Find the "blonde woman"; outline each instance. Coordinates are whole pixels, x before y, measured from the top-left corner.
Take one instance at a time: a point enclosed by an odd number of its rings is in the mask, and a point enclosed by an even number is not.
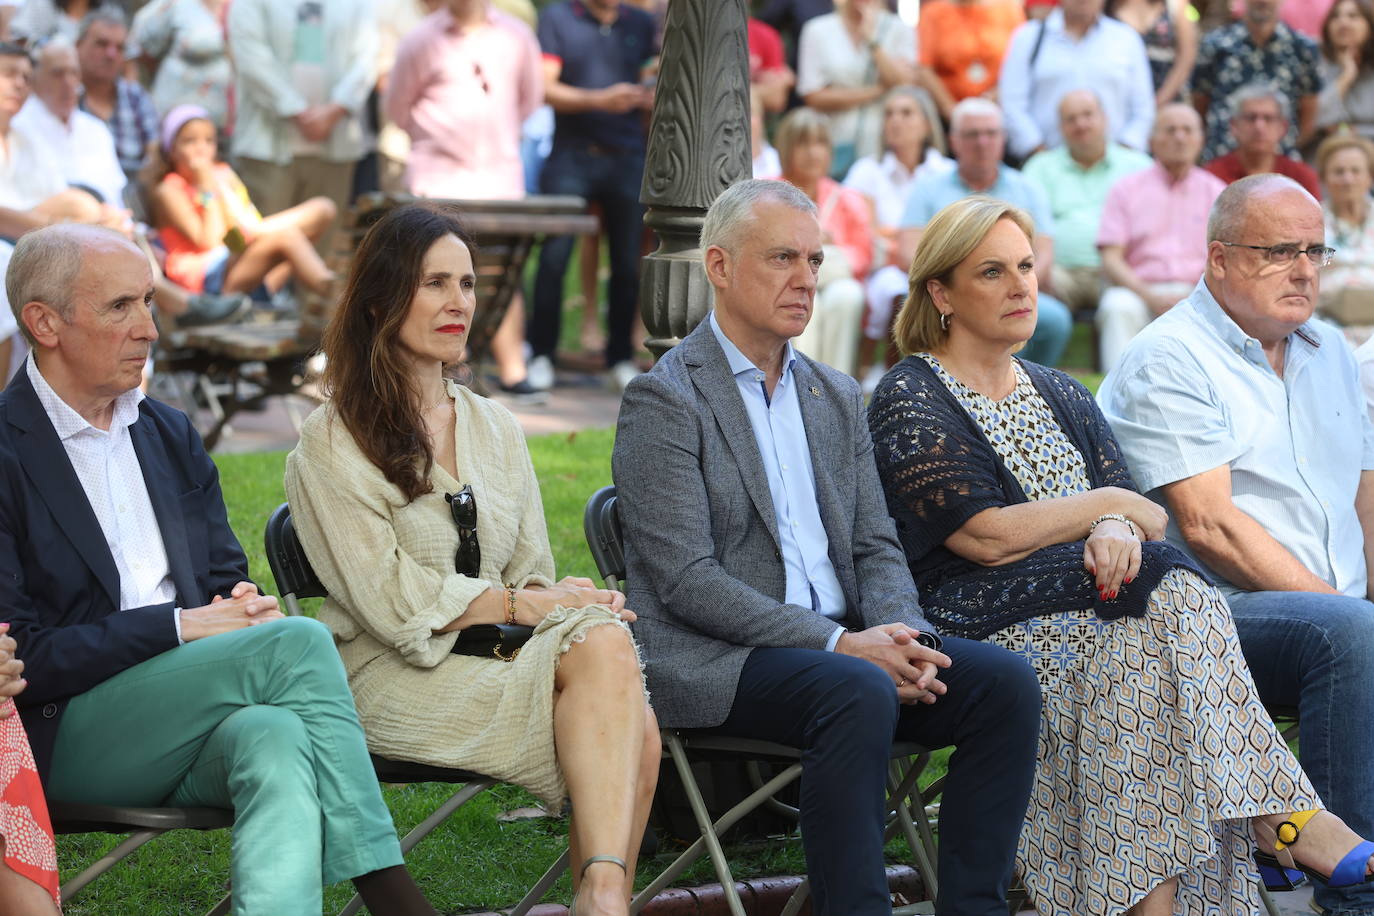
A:
[[[1305,775],[1272,724],[1254,689],[1225,600],[1181,553],[1162,540],[1166,513],[1136,491],[1112,433],[1088,390],[1063,373],[1014,357],[1035,327],[1037,288],[1029,216],[1001,202],[974,195],[941,210],[925,229],[910,272],[910,294],[896,322],[896,341],[907,356],[883,379],[870,406],[869,420],[883,486],[926,611],[943,633],[998,643],[1025,657],[1038,672],[1044,700],[1039,766],[1018,854],[1018,867],[1039,913],[1232,915],[1261,912],[1250,860],[1253,828],[1261,859],[1277,853],[1337,883],[1364,880],[1373,849],[1322,806]]]
[[[792,110],[778,125],[775,141],[782,169],[781,178],[804,192],[816,205],[823,236],[825,260],[818,274],[813,316],[805,331],[795,341],[796,346],[811,357],[852,376],[856,373],[856,356],[865,301],[864,283],[872,262],[872,209],[861,194],[828,177],[832,156],[831,134],[828,120],[816,111],[805,107]]]

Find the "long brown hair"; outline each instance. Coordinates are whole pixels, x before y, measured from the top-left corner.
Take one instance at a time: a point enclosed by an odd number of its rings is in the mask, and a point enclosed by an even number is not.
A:
[[[434,489],[428,478],[433,465],[433,451],[420,416],[418,393],[399,350],[399,333],[422,279],[424,258],[435,241],[453,234],[473,252],[475,247],[454,206],[425,200],[393,208],[368,230],[354,255],[349,278],[337,310],[324,333],[322,345],[327,358],[324,383],[336,411],[362,451],[410,501]]]
[[[1361,16],[1365,19],[1369,32],[1358,55],[1358,63],[1361,73],[1374,69],[1374,7],[1369,0],[1351,0]],[[1342,0],[1337,0],[1332,3],[1323,19],[1320,29],[1320,48],[1323,56],[1329,61],[1336,61],[1334,46],[1330,42],[1329,27]]]

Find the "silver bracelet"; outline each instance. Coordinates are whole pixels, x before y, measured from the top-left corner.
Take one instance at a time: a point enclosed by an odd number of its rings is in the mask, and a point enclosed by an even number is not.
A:
[[[1100,523],[1110,520],[1122,522],[1128,526],[1132,534],[1137,540],[1141,540],[1138,530],[1135,525],[1129,518],[1124,515],[1115,513],[1105,514],[1097,518],[1090,524],[1088,535],[1090,538]]]

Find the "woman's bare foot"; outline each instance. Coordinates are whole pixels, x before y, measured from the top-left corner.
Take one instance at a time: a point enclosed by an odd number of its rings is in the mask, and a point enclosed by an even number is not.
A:
[[[1343,858],[1364,840],[1338,817],[1328,811],[1320,810],[1302,828],[1298,839],[1285,847],[1283,851],[1291,854],[1294,860],[1323,875],[1330,875]],[[1256,826],[1255,835],[1260,851],[1271,855],[1275,853],[1274,836],[1282,823],[1289,819],[1292,815],[1265,815],[1254,819]],[[1374,856],[1366,865],[1366,874],[1374,873]]]

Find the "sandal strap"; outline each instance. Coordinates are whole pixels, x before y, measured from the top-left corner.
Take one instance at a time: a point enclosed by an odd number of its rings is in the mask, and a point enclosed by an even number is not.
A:
[[[1276,851],[1296,843],[1300,837],[1302,828],[1317,814],[1319,810],[1293,811],[1274,831],[1275,838],[1274,843]]]
[[[618,865],[625,872],[627,872],[627,865],[623,858],[611,855],[596,855],[585,860],[582,865],[579,874],[585,874],[587,868],[594,864],[601,863],[608,863]]]
[[[1344,887],[1360,883],[1365,881],[1370,857],[1374,855],[1374,842],[1363,841],[1351,850],[1332,871],[1328,884],[1332,887]]]

